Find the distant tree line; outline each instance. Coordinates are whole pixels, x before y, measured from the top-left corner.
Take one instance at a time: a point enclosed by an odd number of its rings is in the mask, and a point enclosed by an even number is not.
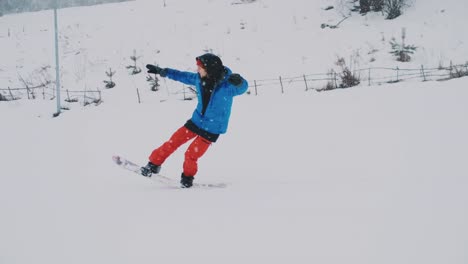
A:
[[[59,8],[71,7],[78,6],[87,6],[101,4],[106,3],[123,2],[131,0],[0,0],[0,16],[4,14],[16,13],[36,11],[42,10],[53,9],[55,6],[56,1]]]

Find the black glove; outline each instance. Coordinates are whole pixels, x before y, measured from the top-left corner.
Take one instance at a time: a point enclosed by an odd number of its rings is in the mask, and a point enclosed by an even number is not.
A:
[[[234,84],[232,85],[238,86],[242,83],[243,79],[242,78],[239,74],[235,73],[233,74],[231,74],[228,78],[229,83]]]
[[[148,70],[147,72],[149,73],[158,74],[162,77],[165,77],[167,74],[167,70],[154,65],[148,64],[147,63],[146,67]]]

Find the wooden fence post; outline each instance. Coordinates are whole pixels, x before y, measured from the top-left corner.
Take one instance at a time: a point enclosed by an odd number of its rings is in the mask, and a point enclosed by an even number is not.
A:
[[[11,98],[11,100],[15,100],[15,99],[9,86],[8,88]]]
[[[422,64],[421,66],[421,71],[423,79],[423,81],[427,81],[424,70],[424,66]]]
[[[83,105],[86,106],[87,105],[86,96],[86,87],[83,94]]]
[[[337,77],[336,71],[335,73],[333,70],[333,75],[335,87],[336,90],[338,88]]]
[[[369,68],[368,71],[368,86],[372,85],[371,84],[371,68]]]
[[[397,65],[396,69],[397,73],[397,77],[396,82],[399,82],[399,68]]]
[[[284,89],[281,76],[279,76],[279,80],[281,85],[281,92],[284,93]]]
[[[257,84],[255,79],[254,81],[255,93],[256,97],[258,95],[257,88]]]
[[[69,90],[67,88],[66,93],[67,91],[67,97],[69,102],[71,102],[71,99],[69,94]]]
[[[449,78],[452,78],[454,76],[453,73],[453,65],[452,61],[450,61],[449,76]]]
[[[140,96],[139,91],[139,90],[140,89],[136,88],[138,100],[138,103],[141,104]]]
[[[307,92],[308,90],[308,86],[305,74],[303,76],[305,82],[306,90]]]

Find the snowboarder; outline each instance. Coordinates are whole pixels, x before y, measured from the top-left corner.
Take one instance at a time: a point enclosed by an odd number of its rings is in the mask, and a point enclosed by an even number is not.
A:
[[[155,65],[147,64],[148,73],[158,74],[162,77],[166,77],[196,87],[198,103],[190,119],[170,137],[170,139],[152,152],[147,165],[141,168],[141,172],[144,176],[151,177],[152,173],[157,174],[160,170],[163,163],[176,149],[190,140],[194,139],[185,153],[185,158],[180,182],[182,188],[190,188],[193,184],[194,177],[198,170],[197,160],[205,153],[212,143],[216,142],[220,134],[226,133],[231,112],[233,97],[245,93],[248,87],[247,81],[238,74],[233,72],[227,67],[223,66],[221,59],[217,56],[211,53],[207,53],[201,56],[196,57],[197,73],[188,72],[184,72],[169,68],[161,68]]]

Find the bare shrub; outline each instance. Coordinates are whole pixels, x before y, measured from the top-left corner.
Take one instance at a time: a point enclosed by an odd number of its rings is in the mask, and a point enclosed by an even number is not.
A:
[[[315,89],[319,92],[323,91],[327,91],[332,90],[337,88],[336,85],[336,72],[332,69],[328,72],[328,76],[329,76],[326,84],[323,88]]]
[[[340,76],[341,80],[340,88],[347,88],[355,86],[360,84],[360,80],[358,76],[357,76],[349,70],[349,68],[345,67],[342,72],[339,76]]]
[[[347,88],[355,86],[359,84],[360,84],[360,78],[348,67],[344,58],[339,58],[335,65],[338,65],[341,69],[341,73],[339,73],[339,75],[341,82],[339,86],[341,88]]]
[[[459,65],[451,66],[449,69],[449,74],[450,78],[459,78],[463,77],[468,76],[468,62],[464,65]]]

